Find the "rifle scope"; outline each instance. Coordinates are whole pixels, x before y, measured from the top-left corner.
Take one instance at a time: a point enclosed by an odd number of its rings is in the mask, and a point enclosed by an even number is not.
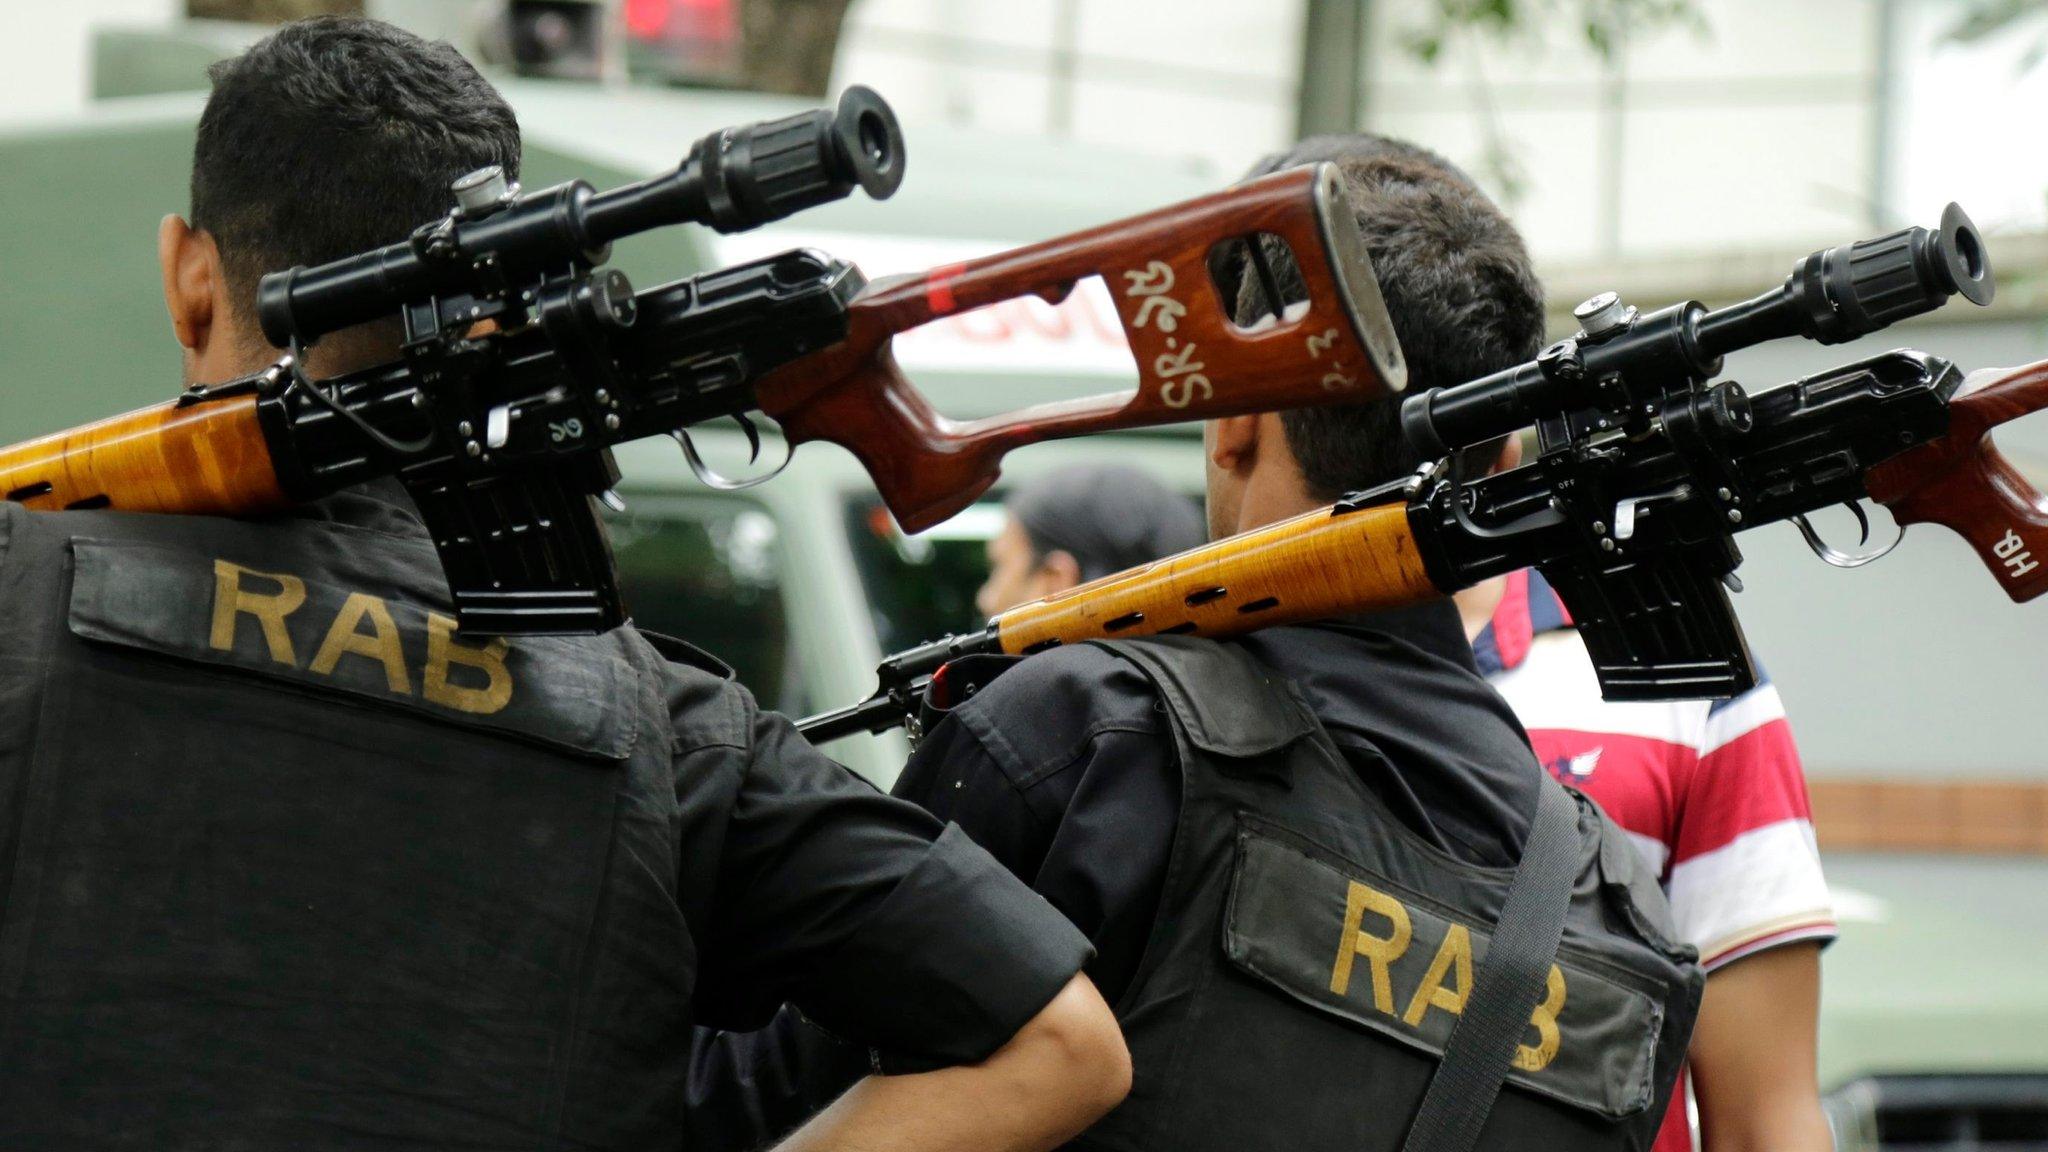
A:
[[[1877,238],[1814,252],[1800,260],[1780,287],[1745,302],[1712,311],[1691,300],[1640,317],[1610,292],[1592,298],[1574,312],[1585,326],[1576,336],[1552,345],[1534,360],[1467,383],[1417,393],[1403,401],[1400,421],[1409,443],[1429,460],[1571,411],[1642,402],[1677,385],[1692,386],[1718,375],[1724,355],[1768,340],[1799,335],[1823,344],[1845,343],[1941,305],[1957,292],[1977,305],[1989,304],[1996,286],[1982,238],[1962,208],[1951,202],[1934,230],[1914,227]]]
[[[408,240],[313,268],[296,267],[261,278],[257,310],[264,335],[277,348],[375,319],[429,296],[454,293],[489,295],[565,268],[600,265],[616,239],[668,224],[697,223],[728,233],[749,229],[849,195],[856,184],[877,200],[889,197],[900,185],[905,167],[904,140],[893,112],[881,96],[861,85],[845,90],[835,109],[816,109],[776,120],[720,130],[697,141],[674,171],[601,193],[579,180],[523,195],[505,189],[501,173],[488,168],[455,181],[456,208],[449,216],[419,228]]]

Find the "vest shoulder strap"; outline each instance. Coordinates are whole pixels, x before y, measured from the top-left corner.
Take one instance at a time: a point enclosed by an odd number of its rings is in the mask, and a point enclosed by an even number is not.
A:
[[[1506,1076],[1532,1007],[1545,998],[1547,978],[1558,950],[1582,854],[1578,801],[1545,773],[1541,782],[1535,816],[1488,951],[1478,966],[1469,1001],[1453,1029],[1403,1145],[1404,1152],[1467,1152],[1475,1145]]]
[[[1205,752],[1232,758],[1247,758],[1273,752],[1322,729],[1319,723],[1286,679],[1235,645],[1195,637],[1155,636],[1135,639],[1090,641],[1138,667],[1159,691],[1164,707],[1191,745]]]

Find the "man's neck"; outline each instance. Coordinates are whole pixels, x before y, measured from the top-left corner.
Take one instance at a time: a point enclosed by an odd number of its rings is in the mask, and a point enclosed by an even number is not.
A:
[[[1241,534],[1326,507],[1331,501],[1319,499],[1309,491],[1296,472],[1261,466],[1242,490],[1232,534]]]
[[[1325,507],[1329,501],[1319,500],[1290,478],[1254,478],[1244,492],[1234,532],[1243,533]],[[1468,639],[1476,638],[1490,623],[1506,592],[1506,577],[1495,577],[1456,593],[1454,597]]]

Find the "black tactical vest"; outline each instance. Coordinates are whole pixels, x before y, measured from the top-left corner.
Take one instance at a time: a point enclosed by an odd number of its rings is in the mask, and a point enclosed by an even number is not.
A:
[[[482,641],[454,634],[433,552],[424,539],[346,523],[294,520],[265,523],[93,513],[34,514],[0,503],[0,1147],[269,1149],[640,1148],[678,1146],[695,952],[678,902],[673,759],[679,743],[747,744],[734,695],[711,673],[671,667],[630,628],[599,638]]]
[[[1151,940],[1117,1012],[1132,1053],[1136,1083],[1127,1101],[1073,1146],[1118,1150],[1350,1152],[1399,1149],[1483,959],[1514,871],[1460,862],[1425,842],[1394,817],[1347,763],[1290,684],[1235,646],[1177,637],[1103,644],[1142,670],[1160,692],[1184,773],[1179,823]],[[1556,964],[1477,1147],[1505,1149],[1648,1149],[1673,1089],[1704,983],[1691,948],[1671,940],[1664,897],[1624,835],[1591,802],[1578,797],[1581,855]]]

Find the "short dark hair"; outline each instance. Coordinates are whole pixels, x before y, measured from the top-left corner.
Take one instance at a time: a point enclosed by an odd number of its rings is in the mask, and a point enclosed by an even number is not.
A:
[[[216,238],[235,308],[252,317],[256,283],[265,272],[329,261],[405,238],[415,227],[446,213],[452,203],[450,181],[466,173],[495,163],[516,179],[522,154],[517,117],[494,88],[448,43],[427,41],[384,22],[350,17],[319,17],[286,25],[245,52],[211,67],[213,90],[199,123],[192,173],[191,223]]]
[[[1316,135],[1255,165],[1250,178],[1324,160],[1337,164],[1361,227],[1387,309],[1407,363],[1409,392],[1459,383],[1531,359],[1542,347],[1545,324],[1543,294],[1521,238],[1509,221],[1461,170],[1426,148],[1375,134]],[[1421,461],[1401,436],[1398,421],[1399,396],[1359,404],[1294,410],[1281,414],[1287,441],[1313,494],[1325,500],[1393,479],[1413,470]],[[1256,276],[1242,275],[1237,318],[1245,323],[1270,310]],[[1290,267],[1294,287],[1300,274]]]

